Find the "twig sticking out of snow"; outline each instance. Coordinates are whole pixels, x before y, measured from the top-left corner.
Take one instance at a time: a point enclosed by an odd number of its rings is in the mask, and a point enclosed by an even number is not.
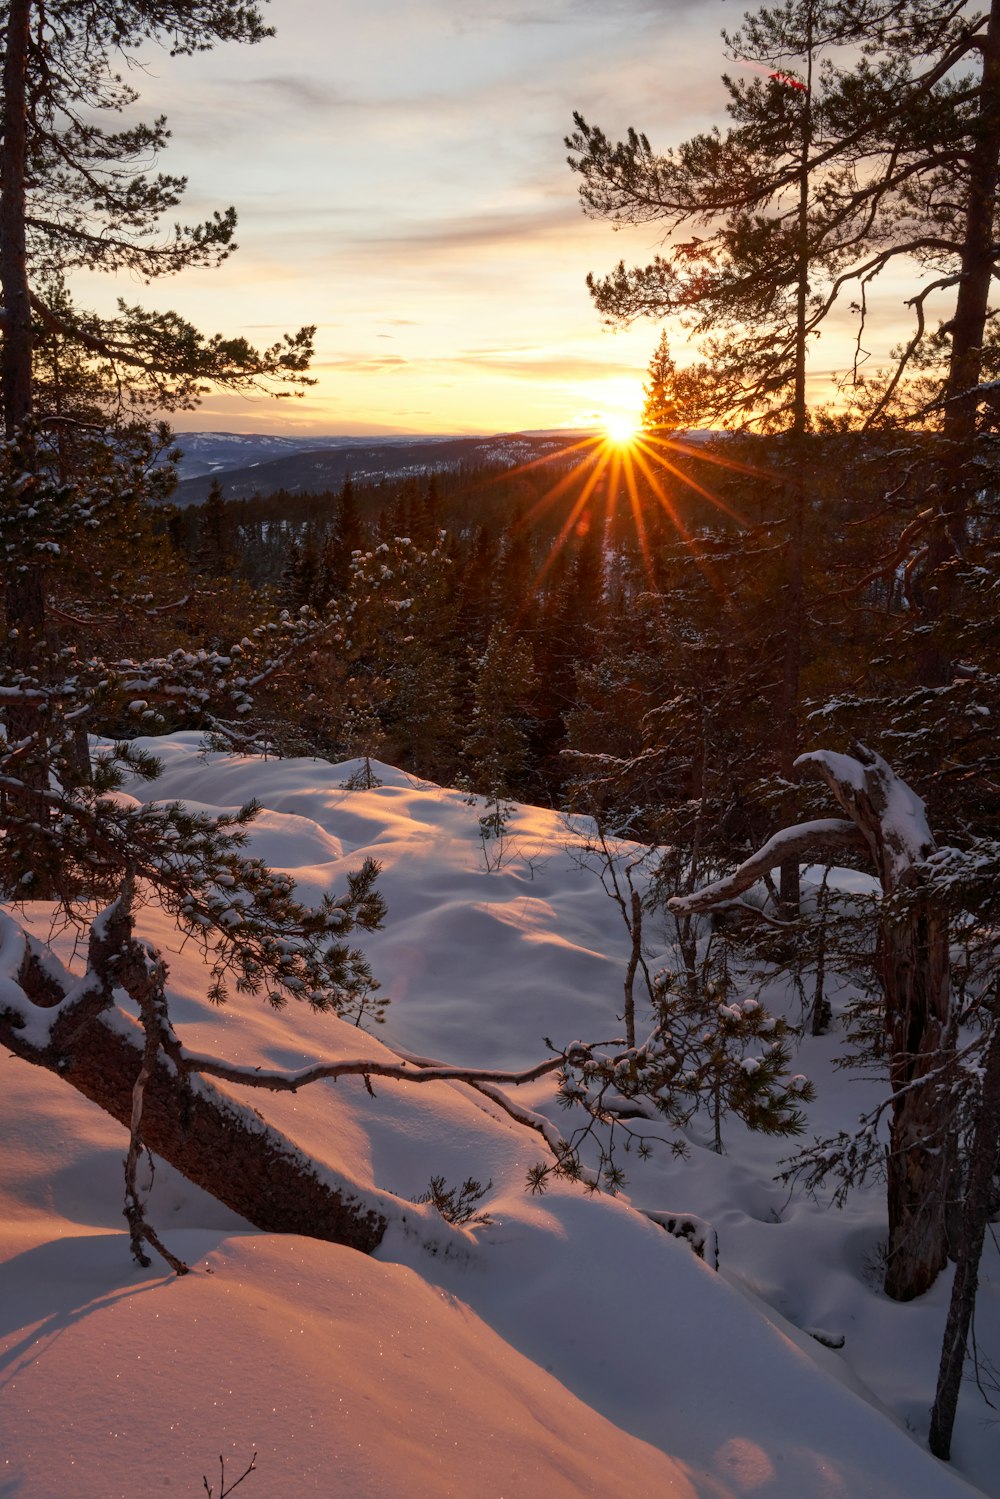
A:
[[[257,1451],[254,1451],[248,1466],[240,1476],[227,1486],[225,1482],[225,1464],[224,1457],[220,1454],[219,1460],[220,1464],[220,1484],[219,1499],[226,1499],[244,1479],[256,1470]],[[213,1489],[208,1481],[207,1476],[203,1475],[203,1483],[208,1499],[213,1499]]]

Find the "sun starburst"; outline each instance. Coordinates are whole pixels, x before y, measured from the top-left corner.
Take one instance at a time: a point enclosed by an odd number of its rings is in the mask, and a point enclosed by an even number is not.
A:
[[[640,430],[634,418],[625,414],[616,413],[605,416],[602,422],[605,440],[611,446],[617,448],[626,448],[630,446],[639,438]]]
[[[528,460],[519,471],[548,470],[555,473],[552,483],[521,519],[526,528],[546,514],[560,514],[560,523],[530,591],[537,589],[552,570],[565,547],[595,524],[604,536],[626,516],[633,530],[649,586],[655,587],[649,528],[664,518],[704,572],[715,592],[723,591],[698,536],[684,523],[683,493],[695,495],[742,527],[746,522],[713,487],[710,472],[713,467],[753,474],[760,470],[705,444],[686,440],[684,433],[647,431],[628,418],[609,415],[597,426],[583,431],[565,447]],[[706,480],[699,483],[689,460],[697,459]]]

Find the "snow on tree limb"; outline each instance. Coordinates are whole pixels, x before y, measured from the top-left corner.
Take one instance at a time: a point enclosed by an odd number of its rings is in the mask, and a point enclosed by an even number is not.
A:
[[[840,819],[815,819],[779,831],[729,875],[686,896],[675,896],[669,900],[668,907],[676,915],[696,914],[709,911],[733,900],[751,887],[767,873],[785,861],[798,859],[807,853],[864,848],[864,841],[855,823]]]
[[[378,1245],[391,1218],[421,1219],[424,1210],[316,1164],[276,1128],[264,1122],[251,1107],[217,1089],[207,1080],[183,1076],[160,1044],[143,1088],[142,1143],[263,1231],[300,1233],[370,1252]],[[9,917],[0,916],[0,1043],[18,1058],[56,1074],[127,1127],[132,1123],[135,1084],[144,1052],[144,1028],[109,1001],[99,975],[92,969],[77,983]]]
[[[815,751],[799,756],[795,767],[810,768],[823,779],[839,804],[863,834],[887,894],[891,893],[937,849],[928,823],[923,801],[891,768],[882,757],[859,743],[852,756],[826,751]]]
[[[849,819],[806,823],[779,832],[729,876],[693,894],[668,902],[674,913],[698,913],[727,905],[783,858],[798,859],[804,852],[840,846],[865,849],[874,863],[885,899],[879,924],[879,972],[884,994],[884,1023],[892,1097],[889,1152],[885,1158],[890,1231],[885,1289],[891,1298],[905,1302],[926,1292],[947,1262],[946,1212],[952,1157],[949,1144],[953,1118],[941,1103],[941,1089],[925,1085],[956,1065],[951,1006],[947,909],[931,887],[929,862],[937,850],[921,799],[878,754],[857,743],[851,755],[818,750],[798,757],[796,767],[810,769],[824,781]],[[865,1163],[847,1136],[841,1154],[852,1172]]]
[[[922,799],[893,772],[883,757],[859,744],[852,756],[830,751],[812,751],[797,758],[795,768],[810,768],[824,781],[849,819],[819,819],[780,830],[728,876],[689,895],[674,897],[668,904],[675,915],[703,913],[733,901],[778,864],[813,853],[847,848],[869,851],[887,894],[892,892],[937,849],[928,824]]]

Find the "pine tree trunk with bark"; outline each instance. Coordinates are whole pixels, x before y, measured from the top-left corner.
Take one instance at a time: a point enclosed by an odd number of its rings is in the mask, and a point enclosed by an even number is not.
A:
[[[930,1450],[941,1459],[948,1459],[978,1285],[978,1273],[991,1207],[991,1192],[1000,1142],[1000,1023],[994,1020],[983,1073],[982,1092],[969,1163],[962,1216],[962,1225],[929,1435]]]
[[[32,0],[11,0],[4,34],[2,132],[0,159],[0,296],[2,300],[0,363],[3,428],[9,447],[11,478],[18,484],[16,504],[30,507],[34,482],[35,447],[31,429],[33,337],[31,301],[28,275],[26,223],[28,96],[28,63]],[[16,557],[4,565],[4,604],[7,663],[14,675],[46,675],[51,645],[46,605],[44,567],[39,561]],[[28,754],[21,768],[24,784],[40,792],[47,783],[42,720],[37,705],[11,700],[4,707],[4,722],[9,744],[35,739],[36,753]],[[50,814],[40,794],[30,803],[29,816],[43,824]],[[32,892],[38,899],[51,895],[51,885],[38,878]]]
[[[943,910],[928,888],[923,866],[936,847],[920,800],[877,754],[857,745],[853,756],[819,751],[799,757],[798,765],[813,769],[827,784],[846,815],[846,820],[825,819],[781,830],[729,876],[689,896],[675,898],[668,903],[675,915],[699,914],[738,903],[738,897],[782,862],[846,847],[867,849],[883,888],[880,947],[887,1044],[893,1100],[887,1157],[889,1241],[885,1293],[904,1302],[928,1290],[947,1262],[946,1212],[954,1148],[950,1091],[956,1049],[950,1023],[950,984],[947,924]]]
[[[376,1201],[364,1201],[350,1186],[337,1187],[311,1160],[253,1110],[223,1093],[204,1077],[181,1073],[161,1049],[144,1090],[141,1131],[143,1144],[199,1186],[263,1231],[301,1234],[371,1253],[381,1241],[388,1220]],[[143,1063],[144,1029],[112,1004],[92,970],[89,981],[67,994],[26,942],[16,981],[38,1012],[38,1024],[25,1025],[24,1012],[0,1003],[0,1043],[21,1059],[54,1073],[129,1129],[132,1121],[133,1089]],[[46,1013],[58,1007],[58,1013],[46,1027]],[[13,922],[3,944],[15,939]]]
[[[821,753],[802,760],[813,765],[865,839],[881,884],[883,895],[880,941],[880,964],[885,1007],[884,1020],[893,1101],[887,1167],[889,1238],[885,1291],[893,1299],[906,1301],[927,1291],[947,1262],[946,1209],[951,1172],[953,1140],[946,1096],[955,1049],[950,1029],[950,979],[947,919],[939,901],[928,894],[922,864],[936,849],[920,801],[877,755],[856,746],[856,758]]]
[[[27,142],[27,81],[31,0],[10,0],[4,43],[3,78],[3,149],[0,164],[0,292],[3,300],[2,379],[3,418],[8,441],[21,430],[30,417],[32,404],[32,320],[27,268],[25,211]]]
[[[962,603],[953,565],[960,559],[968,535],[969,511],[981,479],[975,462],[984,348],[991,317],[991,296],[997,271],[996,217],[1000,161],[1000,0],[992,0],[987,28],[980,43],[982,66],[966,188],[955,311],[947,326],[952,342],[943,395],[943,448],[938,485],[939,500],[927,546],[925,572],[929,581],[922,610],[931,628],[916,661],[919,684],[931,687],[947,685],[953,677],[953,653],[937,636],[941,625],[962,614]]]
[[[150,1243],[181,1274],[187,1269],[159,1240],[135,1188],[135,1165],[144,1149],[154,1151],[187,1178],[265,1232],[300,1234],[370,1252],[379,1245],[390,1220],[427,1229],[426,1208],[406,1204],[389,1192],[339,1179],[329,1167],[319,1167],[250,1106],[220,1091],[211,1078],[239,1088],[291,1093],[326,1079],[361,1077],[370,1090],[370,1077],[431,1086],[457,1080],[481,1092],[520,1125],[537,1131],[557,1160],[565,1151],[564,1141],[546,1119],[508,1098],[501,1086],[529,1084],[591,1056],[580,1044],[520,1072],[462,1067],[400,1053],[322,1062],[291,1072],[235,1063],[186,1050],[171,1024],[164,962],[156,949],[135,937],[133,928],[134,876],[127,870],[117,897],[92,923],[85,977],[76,981],[10,917],[0,914],[0,1044],[16,1057],[52,1072],[119,1121],[129,1131],[125,1210],[137,1259],[147,1264],[143,1244]],[[121,987],[140,1009],[140,1024],[116,1005],[115,991]],[[440,1218],[432,1215],[429,1240],[438,1243]]]

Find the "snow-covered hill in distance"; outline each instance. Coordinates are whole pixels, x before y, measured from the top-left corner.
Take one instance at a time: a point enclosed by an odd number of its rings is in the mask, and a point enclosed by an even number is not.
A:
[[[172,500],[181,507],[203,503],[213,480],[218,479],[225,499],[246,499],[256,494],[314,492],[339,488],[348,474],[360,481],[417,474],[469,464],[515,464],[556,455],[579,444],[588,434],[577,429],[473,436],[427,435],[391,435],[377,438],[350,436],[304,437],[215,433],[177,433],[176,444],[183,454],[179,467],[181,479]]]
[[[214,475],[307,451],[364,445],[369,446],[398,443],[414,444],[424,440],[419,434],[390,432],[295,436],[263,433],[237,433],[198,431],[175,433],[175,444],[183,454],[177,469],[182,480]],[[439,434],[426,440],[435,441],[458,434]]]
[[[654,1141],[651,1159],[632,1158],[624,1197],[590,1196],[569,1181],[531,1197],[525,1175],[545,1147],[480,1094],[455,1083],[323,1081],[292,1095],[231,1088],[339,1179],[400,1208],[375,1256],[301,1237],[262,1234],[158,1162],[148,1198],[155,1226],[196,1271],[182,1279],[131,1263],[121,1211],[124,1131],[58,1077],[0,1054],[0,1494],[3,1499],[132,1499],[203,1494],[202,1473],[218,1489],[220,1452],[230,1483],[258,1452],[241,1499],[774,1499],[1000,1499],[993,1413],[969,1380],[962,1393],[952,1467],[933,1460],[924,1446],[950,1275],[915,1303],[891,1303],[878,1288],[885,1201],[879,1187],[855,1193],[840,1212],[774,1183],[775,1164],[791,1146],[724,1123],[725,1156],[714,1153],[696,1116],[684,1160]],[[394,1058],[383,1044],[483,1067],[521,1067],[545,1056],[545,1042],[617,1034],[628,942],[619,913],[580,854],[586,826],[544,808],[515,807],[499,869],[485,867],[476,806],[464,795],[376,764],[381,786],[347,789],[360,764],[205,755],[195,733],[139,741],[164,764],[158,782],[129,784],[127,794],[223,810],[256,797],[263,809],[250,831],[252,851],[295,879],[302,898],[317,902],[368,855],[381,861],[387,923],[363,943],[391,1004],[378,1037],[294,1005],[279,1013],[245,994],[221,1009],[207,1004],[205,963],[154,905],[143,911],[145,930],[167,956],[172,1010],[183,1043],[251,1067],[301,1068],[329,1058]],[[796,1065],[818,1085],[809,1132],[849,1128],[881,1086],[835,1067],[844,1036],[803,1037]],[[489,1222],[457,1227],[413,1203],[435,1175],[480,1181]],[[699,1214],[719,1231],[718,1273],[648,1219],[640,1208]],[[997,1246],[987,1245],[977,1317],[979,1347],[1000,1342]],[[568,1128],[548,1077],[517,1090],[518,1102]],[[648,928],[650,965],[672,961],[668,918]],[[64,962],[80,965],[68,932],[51,935]],[[800,998],[776,991],[768,1001],[799,1017]],[[35,932],[50,936],[49,911],[37,906]]]

